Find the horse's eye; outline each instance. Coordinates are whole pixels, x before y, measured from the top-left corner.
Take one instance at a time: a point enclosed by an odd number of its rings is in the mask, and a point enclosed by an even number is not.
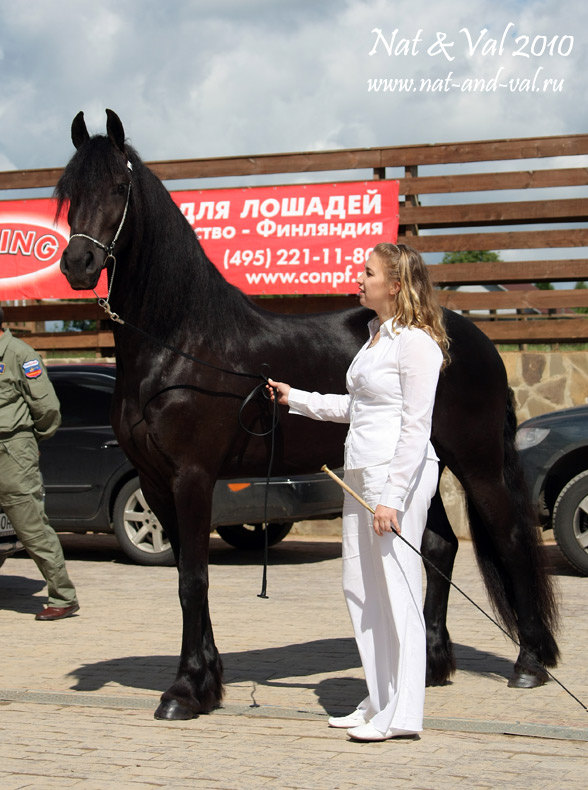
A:
[[[123,183],[118,183],[115,188],[115,191],[117,195],[125,195],[127,190],[127,184]]]

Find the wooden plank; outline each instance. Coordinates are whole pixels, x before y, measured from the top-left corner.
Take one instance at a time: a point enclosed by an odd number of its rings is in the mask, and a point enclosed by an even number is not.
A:
[[[244,176],[283,173],[296,173],[411,166],[420,165],[568,156],[588,154],[588,134],[546,137],[504,139],[494,140],[406,146],[344,149],[340,150],[300,152],[231,157],[222,157],[149,162],[148,166],[163,180]],[[53,187],[63,171],[63,167],[0,172],[0,189]]]
[[[405,166],[504,160],[548,157],[555,156],[581,155],[587,153],[588,135],[583,135],[531,138],[504,139],[458,143],[435,144],[382,149],[382,159],[381,166],[393,166],[401,164]],[[394,154],[402,152],[402,161],[398,161]]]
[[[588,316],[575,318],[555,318],[543,319],[539,318],[508,320],[502,318],[495,320],[483,320],[475,316],[468,316],[493,342],[523,343],[588,342]],[[53,351],[70,351],[93,350],[100,351],[103,356],[111,356],[114,345],[113,334],[108,332],[92,333],[62,333],[60,337],[44,334],[27,335],[24,340],[41,352]]]
[[[54,187],[64,169],[60,167],[58,168],[51,168],[24,170],[4,171],[0,173],[0,189],[26,189],[31,188]]]
[[[406,205],[399,208],[399,225],[418,225],[420,229],[452,227],[493,226],[516,223],[529,224],[555,222],[582,222],[588,220],[588,199],[582,198],[569,199],[458,204],[426,206],[420,205]]]
[[[588,289],[556,290],[547,290],[535,289],[524,291],[461,292],[452,290],[439,290],[437,294],[440,304],[452,310],[536,310],[541,311],[567,309],[582,307],[588,307]]]
[[[415,165],[536,158],[555,156],[583,155],[588,153],[588,134],[547,137],[507,139],[458,143],[434,144],[295,153],[271,154],[242,157],[222,157],[218,158],[152,162],[149,167],[163,180],[210,177],[338,170],[364,168],[401,167]]]
[[[399,191],[401,195],[463,192],[476,191],[523,189],[568,186],[580,186],[588,183],[588,168],[561,168],[552,170],[516,171],[493,173],[463,174],[453,174],[434,176],[423,176],[399,179]],[[54,187],[63,171],[63,167],[32,170],[6,171],[0,173],[0,189],[19,189],[49,187]],[[179,160],[177,168],[173,168],[173,163],[151,163],[151,167],[164,180],[207,177],[206,173],[208,166],[203,164],[211,160]],[[242,174],[231,170],[232,159],[229,157],[222,172],[214,172],[216,176],[223,175],[228,177]],[[258,166],[259,174],[263,174],[263,170]],[[382,171],[386,168],[373,168]]]
[[[432,176],[421,176],[399,179],[399,191],[401,195],[421,195],[439,193],[449,193],[479,191],[529,189],[568,186],[580,186],[588,184],[588,168],[563,168],[528,171],[514,171],[490,173],[464,174],[455,174]]]
[[[335,311],[357,306],[359,298],[355,295],[320,296],[312,295],[302,296],[280,296],[271,298],[255,296],[251,297],[252,302],[264,309],[273,312],[285,314],[309,314]]]
[[[535,249],[557,247],[579,247],[588,246],[588,227],[578,229],[558,230],[509,231],[490,233],[457,234],[435,235],[423,235],[415,236],[404,233],[399,234],[398,239],[399,243],[405,243],[421,252],[451,252],[467,250]]]
[[[492,262],[474,262],[450,264],[440,264],[428,266],[428,270],[433,282],[438,285],[461,285],[474,283],[483,284],[501,284],[545,281],[558,282],[574,282],[588,279],[588,259],[568,259],[566,260],[555,260]]]
[[[9,305],[4,306],[5,319],[7,323],[27,321],[74,320],[97,320],[105,317],[104,311],[98,306],[95,300],[91,299],[81,303],[45,301],[37,304],[13,306]]]
[[[81,350],[85,349],[114,348],[114,340],[112,332],[104,331],[96,332],[77,332],[31,334],[22,336],[22,339],[36,349],[41,350]]]
[[[472,321],[494,342],[509,343],[544,343],[565,342],[569,343],[588,342],[588,318],[565,318],[505,320],[483,320],[469,316]],[[69,346],[66,342],[57,344],[45,335],[30,335],[25,338],[34,348],[46,352],[50,350],[61,351],[99,350],[104,356],[111,356],[114,343],[111,333],[80,333]]]
[[[588,342],[588,318],[562,318],[560,319],[547,319],[482,321],[474,320],[475,324],[494,342],[519,344],[524,343],[569,343]]]
[[[104,311],[98,306],[94,300],[89,300],[85,303],[57,302],[50,301],[23,306],[4,305],[5,323],[36,321],[63,320],[107,320]],[[357,297],[349,295],[303,295],[299,296],[252,296],[251,301],[269,311],[283,313],[312,313],[338,310],[357,305]]]

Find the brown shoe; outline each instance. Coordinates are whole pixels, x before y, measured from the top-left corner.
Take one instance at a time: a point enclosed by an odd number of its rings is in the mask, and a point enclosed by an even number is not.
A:
[[[63,607],[47,607],[45,608],[35,616],[35,619],[42,621],[57,620],[69,617],[79,610],[79,604],[76,603],[69,606]]]

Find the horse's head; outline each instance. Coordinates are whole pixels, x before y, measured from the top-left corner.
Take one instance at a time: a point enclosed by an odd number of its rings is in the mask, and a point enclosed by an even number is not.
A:
[[[71,231],[70,241],[63,253],[61,261],[61,270],[72,287],[77,290],[94,288],[103,269],[123,245],[128,235],[125,231],[125,220],[131,198],[132,168],[130,162],[130,150],[125,144],[124,130],[121,121],[113,111],[107,109],[107,136],[89,136],[82,112],[78,113],[73,121],[71,130],[72,140],[77,150],[67,166],[54,191],[58,202],[58,215],[67,203],[68,219]]]

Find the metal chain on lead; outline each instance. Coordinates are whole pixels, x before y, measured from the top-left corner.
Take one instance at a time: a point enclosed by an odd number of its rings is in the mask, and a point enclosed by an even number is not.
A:
[[[113,262],[112,274],[110,278],[110,282],[106,299],[99,297],[95,289],[92,289],[97,299],[98,304],[105,312],[108,317],[115,322],[124,325],[125,321],[115,312],[113,312],[109,303],[116,267],[116,258],[112,253],[108,253],[105,259],[105,267],[109,258],[111,258]]]

